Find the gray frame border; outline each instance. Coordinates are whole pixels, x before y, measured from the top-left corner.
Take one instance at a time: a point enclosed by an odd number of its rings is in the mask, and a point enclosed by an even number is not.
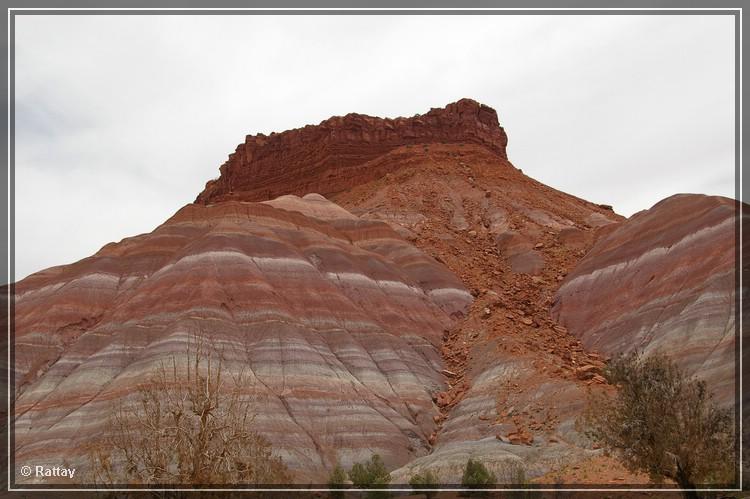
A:
[[[256,1],[256,6],[247,7],[245,3],[209,8],[177,6],[152,7],[141,0],[130,2],[134,6],[107,8],[89,6],[71,7],[64,4],[64,0],[47,1],[47,7],[8,7],[7,37],[2,37],[8,47],[5,52],[7,59],[5,84],[8,98],[6,105],[8,142],[3,145],[8,158],[7,175],[2,177],[1,189],[7,194],[6,241],[2,255],[9,265],[0,272],[0,282],[5,283],[3,296],[7,301],[8,340],[3,345],[3,360],[7,359],[4,382],[8,383],[8,399],[0,407],[0,418],[4,410],[7,418],[3,430],[8,433],[8,464],[6,482],[8,491],[90,492],[99,491],[115,492],[196,491],[230,492],[247,491],[286,492],[323,492],[337,489],[319,488],[302,489],[246,488],[75,488],[48,486],[16,488],[11,486],[14,460],[11,450],[13,421],[11,420],[13,375],[12,333],[14,312],[13,295],[15,285],[9,280],[14,277],[15,261],[14,125],[15,99],[13,72],[15,58],[14,41],[15,15],[372,15],[733,15],[735,19],[735,101],[738,110],[735,114],[735,199],[742,201],[746,178],[742,174],[742,146],[746,137],[742,125],[744,110],[742,99],[742,70],[745,54],[742,33],[742,7],[690,7],[671,1],[662,1],[660,6],[614,7],[601,7],[590,5],[529,7],[529,3],[516,0],[507,1],[505,6],[499,6],[491,0],[473,0],[465,7],[440,6],[445,0],[432,2],[431,7],[401,6],[425,1],[393,2],[381,2],[390,5],[378,8],[341,5],[341,0],[329,1],[329,7],[280,7],[267,0]],[[698,491],[729,492],[742,491],[743,477],[742,463],[743,407],[743,375],[750,366],[742,366],[743,339],[745,335],[742,308],[748,297],[743,291],[742,248],[745,234],[750,234],[750,225],[746,226],[745,207],[740,203],[739,215],[736,219],[736,276],[738,287],[736,295],[736,309],[738,319],[735,323],[735,333],[740,345],[736,350],[736,398],[737,402],[736,413],[739,429],[738,488],[688,489]],[[515,488],[481,489],[486,492],[505,492],[524,491],[547,492],[677,492],[685,489],[683,488]],[[392,492],[412,492],[412,488],[391,488]],[[462,488],[441,488],[437,491],[468,491]],[[380,489],[338,489],[359,492]],[[178,3],[173,0],[159,2],[165,4]],[[584,1],[577,4],[591,4]]]

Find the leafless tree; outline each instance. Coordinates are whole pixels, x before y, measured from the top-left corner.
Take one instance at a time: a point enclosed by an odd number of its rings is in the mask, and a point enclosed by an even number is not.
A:
[[[121,399],[113,404],[103,441],[90,451],[94,482],[102,484],[180,485],[189,486],[232,484],[255,486],[290,483],[290,475],[281,458],[275,455],[271,443],[253,429],[254,417],[252,397],[248,390],[252,385],[244,369],[226,370],[224,354],[207,345],[204,337],[199,336],[189,342],[185,356],[173,356],[161,363],[154,374],[137,388],[135,400]]]

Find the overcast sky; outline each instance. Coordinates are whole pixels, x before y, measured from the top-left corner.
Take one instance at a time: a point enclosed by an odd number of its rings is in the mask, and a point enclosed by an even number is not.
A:
[[[496,109],[509,137],[508,158],[525,173],[553,187],[595,202],[610,204],[626,217],[680,191],[734,196],[734,19],[730,16],[245,16],[16,16],[15,48],[16,134],[16,278],[91,255],[108,242],[152,230],[198,194],[245,135],[287,130],[351,112],[387,117],[414,115],[469,96]]]

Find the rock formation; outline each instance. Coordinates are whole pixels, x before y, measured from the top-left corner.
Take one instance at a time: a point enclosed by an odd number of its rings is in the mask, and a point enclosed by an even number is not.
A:
[[[419,117],[387,119],[351,114],[280,134],[248,136],[195,200],[153,232],[108,245],[89,259],[36,273],[16,285],[16,460],[33,463],[63,455],[80,456],[88,439],[99,431],[111,399],[132,394],[135,384],[163,359],[182,351],[186,338],[197,331],[224,346],[233,364],[250,368],[260,398],[258,429],[274,443],[300,483],[321,483],[337,460],[345,467],[379,452],[398,483],[406,483],[414,472],[430,468],[448,482],[458,482],[464,462],[471,456],[484,461],[503,481],[512,482],[521,470],[531,479],[598,454],[573,426],[590,390],[605,385],[601,372],[607,355],[634,347],[665,348],[725,396],[731,388],[727,361],[732,350],[732,201],[696,196],[671,198],[627,221],[606,207],[558,191],[529,178],[507,161],[505,134],[493,109],[465,98]]]
[[[357,114],[329,118],[316,126],[309,126],[280,133],[248,135],[244,141],[220,168],[220,177],[207,183],[203,192],[197,197],[196,202],[204,204],[231,199],[250,201],[268,200],[284,194],[304,195],[313,191],[326,196],[349,189],[361,183],[378,178],[393,169],[389,164],[380,164],[378,168],[364,168],[366,163],[400,146],[436,143],[464,144],[471,143],[485,146],[504,159],[507,137],[498,122],[497,112],[468,98],[442,108],[432,109],[426,114],[409,118],[384,119]]]
[[[458,279],[405,241],[383,222],[361,220],[315,194],[300,198],[288,196],[265,203],[226,202],[209,206],[189,204],[151,233],[107,245],[91,258],[33,275],[16,285],[16,461],[30,465],[69,462],[85,463],[85,447],[100,433],[114,399],[130,395],[158,364],[183,353],[191,335],[201,335],[222,348],[230,365],[250,368],[257,404],[255,428],[269,439],[300,482],[322,480],[336,461],[346,466],[379,452],[392,467],[429,452],[428,440],[437,410],[432,396],[445,388],[439,351],[444,329],[464,313],[472,298]]]
[[[687,372],[707,380],[710,388],[723,403],[732,404],[735,399],[735,312],[736,225],[739,203],[723,197],[684,194],[670,197],[605,232],[597,243],[566,278],[555,296],[551,314],[580,339],[586,349],[600,352],[608,356],[638,350],[647,354],[659,351],[675,359]]]
[[[603,367],[601,359],[587,355],[578,341],[549,316],[549,306],[560,282],[593,244],[600,228],[623,220],[612,211],[555,190],[524,175],[505,158],[480,145],[431,144],[427,147],[399,148],[368,163],[397,166],[392,173],[331,197],[361,218],[383,220],[425,252],[437,258],[461,279],[476,297],[468,315],[449,330],[443,345],[449,389],[436,400],[441,411],[436,422],[432,452],[393,472],[394,480],[405,484],[415,472],[429,468],[450,482],[459,484],[463,467],[470,456],[482,460],[502,481],[511,482],[521,468],[528,479],[545,474],[561,462],[576,462],[596,452],[574,430],[574,422],[585,402],[587,390],[601,378],[596,371],[586,375],[576,373],[578,366]]]

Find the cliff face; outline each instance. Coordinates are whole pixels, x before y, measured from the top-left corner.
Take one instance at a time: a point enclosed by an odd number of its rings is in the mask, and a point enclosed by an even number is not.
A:
[[[380,177],[391,170],[387,164],[376,168],[363,168],[363,164],[400,146],[434,143],[468,143],[482,145],[502,158],[506,157],[507,136],[499,124],[496,110],[469,99],[462,99],[443,108],[433,109],[424,115],[407,118],[385,119],[356,114],[330,118],[317,125],[291,130],[276,134],[247,136],[245,140],[220,168],[220,178],[208,182],[196,199],[196,203],[207,204],[228,200],[262,201],[286,194],[304,195],[313,191],[327,196]]]

